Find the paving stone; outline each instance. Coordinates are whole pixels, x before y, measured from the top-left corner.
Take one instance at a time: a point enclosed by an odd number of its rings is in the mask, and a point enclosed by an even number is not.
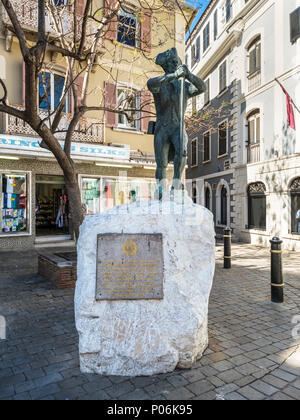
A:
[[[268,396],[270,396],[279,391],[278,390],[278,389],[269,384],[266,383],[266,382],[259,380],[252,383],[251,382],[251,387],[252,387],[259,391]]]
[[[267,397],[263,394],[257,391],[253,388],[251,386],[247,386],[238,390],[238,393],[245,397],[246,399],[251,400],[262,400],[266,398]]]
[[[281,369],[276,369],[272,371],[272,375],[273,375],[288,382],[291,382],[298,378],[296,376],[289,373]]]
[[[47,397],[57,393],[61,390],[60,389],[57,384],[51,384],[37,389],[35,390],[30,391],[30,395],[33,400],[39,400],[45,397]]]
[[[188,371],[182,373],[182,376],[190,383],[198,381],[205,378],[205,377],[200,367],[196,369],[192,369]]]
[[[216,363],[215,364],[214,362],[213,367],[220,372],[223,372],[230,369],[234,368],[234,364],[228,361],[221,361]]]
[[[170,400],[188,400],[194,397],[195,395],[187,389],[184,387],[180,387],[182,388],[178,388],[172,391],[167,394],[167,399]]]
[[[225,396],[226,401],[227,400],[236,400],[234,401],[242,400],[246,400],[248,399],[244,397],[240,394],[236,392],[233,392],[228,394]]]
[[[292,386],[288,386],[282,390],[282,392],[299,401],[300,399],[300,389],[298,389]]]
[[[294,400],[293,398],[288,396],[288,395],[281,392],[279,392],[275,394],[270,398],[273,400],[278,401],[282,400],[285,401],[290,400]]]
[[[194,394],[196,395],[200,395],[213,389],[214,387],[209,381],[205,380],[201,380],[201,381],[196,382],[185,387]]]

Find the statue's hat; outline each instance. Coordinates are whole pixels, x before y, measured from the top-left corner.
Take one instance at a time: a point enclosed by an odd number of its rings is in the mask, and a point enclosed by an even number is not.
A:
[[[156,64],[159,65],[164,68],[165,64],[170,60],[175,58],[178,62],[178,66],[179,65],[181,64],[181,60],[179,56],[176,48],[172,48],[160,54],[159,53],[156,59]]]

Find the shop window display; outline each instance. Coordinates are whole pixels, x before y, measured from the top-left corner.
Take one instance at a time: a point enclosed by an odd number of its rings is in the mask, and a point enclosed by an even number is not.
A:
[[[82,178],[81,181],[82,201],[85,212],[87,215],[91,215],[103,212],[113,207],[140,201],[147,201],[154,197],[156,189],[156,183],[154,180],[123,178],[100,178]]]
[[[27,232],[27,208],[26,175],[12,174],[1,174],[2,194],[2,233],[8,233]]]

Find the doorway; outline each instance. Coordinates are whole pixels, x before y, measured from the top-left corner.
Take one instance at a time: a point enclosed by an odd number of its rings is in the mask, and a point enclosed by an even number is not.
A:
[[[38,175],[36,177],[36,204],[35,208],[36,216],[36,236],[69,235],[70,231],[69,220],[69,204],[64,179],[62,176]]]

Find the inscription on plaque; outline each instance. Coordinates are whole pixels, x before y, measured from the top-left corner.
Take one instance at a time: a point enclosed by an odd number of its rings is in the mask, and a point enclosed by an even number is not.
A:
[[[96,300],[122,300],[163,299],[163,257],[162,234],[100,234],[98,238],[97,263]]]

